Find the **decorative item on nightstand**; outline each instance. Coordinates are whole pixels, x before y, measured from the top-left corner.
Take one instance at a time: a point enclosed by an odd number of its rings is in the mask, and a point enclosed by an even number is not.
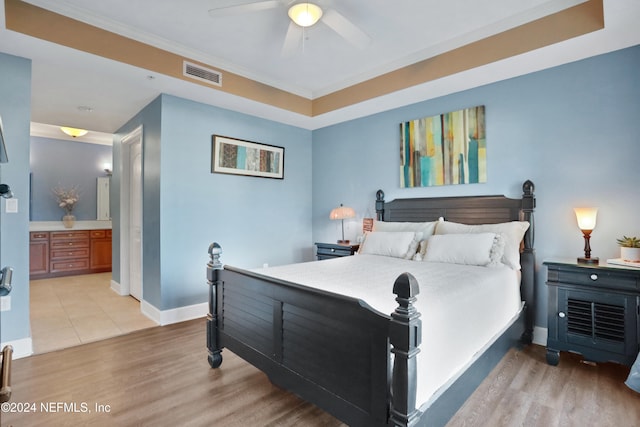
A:
[[[344,219],[355,218],[355,211],[349,207],[344,207],[341,203],[338,208],[333,209],[330,214],[330,219],[335,220],[341,220],[342,232],[342,239],[337,241],[340,244],[349,244],[349,240],[345,240],[344,235]]]
[[[598,264],[600,259],[596,257],[594,258],[591,257],[590,236],[596,225],[597,208],[574,208],[578,224],[578,225],[584,236],[585,245],[584,248],[585,256],[577,259],[578,263],[589,264]]]
[[[621,259],[626,262],[636,263],[640,263],[640,240],[636,237],[631,237],[623,236],[623,239],[617,239],[617,242],[620,248]]]

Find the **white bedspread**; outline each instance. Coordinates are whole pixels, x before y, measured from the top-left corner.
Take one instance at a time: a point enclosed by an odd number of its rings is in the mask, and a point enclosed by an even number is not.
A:
[[[518,273],[507,267],[492,268],[451,264],[413,261],[374,255],[358,255],[350,257],[265,268],[254,271],[270,276],[361,299],[378,311],[390,315],[398,305],[391,290],[396,278],[404,272],[410,272],[418,281],[420,288],[416,306],[422,317],[422,338],[421,351],[418,355],[418,368],[417,407],[421,406],[435,397],[473,360],[475,355],[505,329],[521,309]]]

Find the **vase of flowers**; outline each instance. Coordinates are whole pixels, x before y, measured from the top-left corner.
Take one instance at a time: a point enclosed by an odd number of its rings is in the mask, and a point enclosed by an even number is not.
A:
[[[62,221],[65,228],[72,228],[75,223],[75,217],[73,214],[73,210],[76,204],[80,200],[76,186],[68,189],[57,187],[51,190],[56,197],[58,206],[63,209],[65,213],[62,218]]]

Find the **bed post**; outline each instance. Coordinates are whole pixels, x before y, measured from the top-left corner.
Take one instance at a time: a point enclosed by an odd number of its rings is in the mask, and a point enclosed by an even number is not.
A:
[[[416,408],[417,368],[417,355],[420,351],[419,346],[421,342],[421,325],[420,314],[413,305],[419,292],[419,286],[415,277],[408,273],[404,273],[395,280],[393,291],[397,296],[396,300],[399,304],[391,316],[389,335],[392,347],[391,351],[394,355],[394,359],[391,386],[390,426],[413,426],[418,422],[420,413]]]
[[[380,188],[376,193],[376,200],[375,205],[377,216],[377,220],[380,221],[384,221],[384,193]]]
[[[529,222],[530,226],[523,239],[524,247],[521,257],[522,275],[521,294],[526,303],[525,312],[525,330],[522,336],[522,340],[524,344],[528,344],[532,343],[535,318],[534,306],[535,308],[535,257],[534,244],[535,232],[534,211],[536,203],[534,192],[535,187],[532,181],[528,180],[523,183],[522,210],[523,220]]]
[[[210,259],[207,265],[207,282],[209,286],[209,311],[207,317],[207,338],[208,362],[212,368],[218,368],[222,362],[222,357],[221,353],[222,349],[219,344],[218,325],[218,287],[220,283],[218,279],[218,273],[223,267],[219,257],[222,252],[220,244],[214,242],[209,247],[208,251]]]

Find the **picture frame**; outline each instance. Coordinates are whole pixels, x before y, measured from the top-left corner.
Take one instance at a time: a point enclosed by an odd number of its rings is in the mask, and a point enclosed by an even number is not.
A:
[[[473,107],[400,123],[400,188],[406,188],[436,186],[458,184],[474,184],[487,182],[487,143],[484,105]]]
[[[211,173],[217,173],[279,179],[284,179],[284,147],[277,146],[250,141],[219,135],[212,135],[212,144]]]

